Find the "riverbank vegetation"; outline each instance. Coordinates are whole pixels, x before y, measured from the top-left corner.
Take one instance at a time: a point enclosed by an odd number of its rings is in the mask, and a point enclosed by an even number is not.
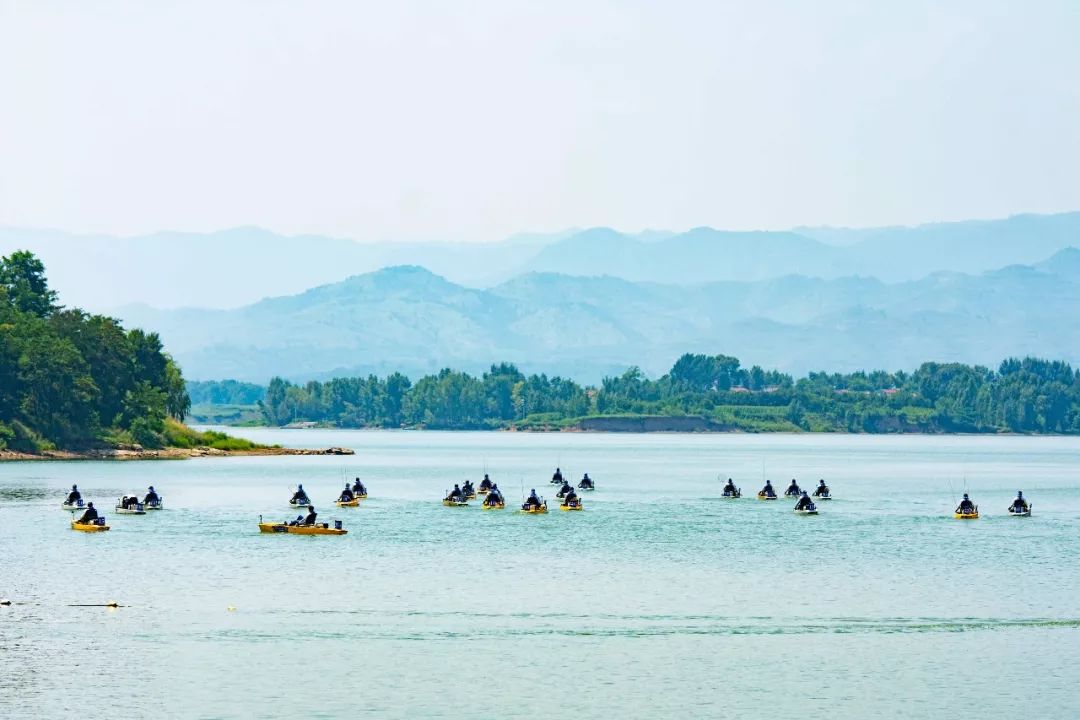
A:
[[[479,377],[447,369],[414,382],[403,375],[336,379],[297,385],[275,377],[260,404],[263,421],[276,427],[306,422],[339,427],[423,427],[437,429],[630,429],[642,426],[638,419],[652,418],[648,428],[688,428],[755,432],[788,431],[880,433],[1080,433],[1080,376],[1067,363],[1030,358],[1005,360],[996,370],[957,363],[925,363],[914,372],[813,373],[800,379],[758,367],[744,368],[735,357],[686,354],[661,379],[648,379],[635,367],[592,388],[563,378],[523,374],[511,363],[496,364]],[[700,423],[662,422],[661,418],[700,418]]]
[[[0,258],[0,450],[28,453],[57,450],[73,451],[106,448],[182,448],[207,447],[223,450],[253,450],[257,445],[216,433],[198,433],[183,424],[191,404],[180,369],[163,348],[159,335],[138,329],[126,330],[114,319],[58,305],[56,293],[49,288],[42,262],[31,253],[22,251]]]

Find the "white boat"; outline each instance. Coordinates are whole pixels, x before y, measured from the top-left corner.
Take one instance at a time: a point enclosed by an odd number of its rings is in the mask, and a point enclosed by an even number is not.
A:
[[[158,500],[147,503],[146,502],[144,506],[146,511],[157,510],[163,510],[163,496],[159,496]]]
[[[146,514],[145,506],[141,502],[129,503],[127,507],[124,507],[123,503],[123,499],[119,499],[114,509],[115,513],[119,514],[138,515],[142,515]]]
[[[74,503],[69,503],[66,501],[63,502],[61,506],[64,510],[71,512],[75,512],[85,510],[86,504],[84,500],[80,499]]]
[[[736,489],[735,493],[724,492],[721,497],[724,499],[737,499],[741,498],[741,489]]]
[[[310,505],[313,504],[308,498],[304,498],[303,501],[289,500],[289,506],[293,508],[305,508]]]
[[[817,515],[818,511],[815,505],[811,504],[810,507],[803,509],[796,508],[793,510],[794,514],[799,515]]]
[[[1032,506],[1028,505],[1027,507],[1019,510],[1017,510],[1012,506],[1008,507],[1008,512],[1010,516],[1019,517],[1031,517]]]

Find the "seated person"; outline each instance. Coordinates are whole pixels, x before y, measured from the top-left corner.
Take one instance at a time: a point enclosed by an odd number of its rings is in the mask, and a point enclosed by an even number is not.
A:
[[[562,473],[560,468],[557,468],[551,479],[551,484],[558,484],[560,485],[564,482]]]
[[[354,496],[363,496],[367,494],[366,488],[361,481],[359,477],[356,477],[352,489]]]
[[[490,481],[489,475],[485,473],[484,477],[479,486],[480,490],[489,491],[491,490],[493,485],[491,479]]]
[[[766,480],[766,484],[762,490],[759,494],[763,495],[767,497],[777,497],[770,481]]]
[[[578,487],[583,489],[588,488],[593,488],[594,486],[593,479],[589,478],[588,473],[585,473],[582,478],[578,485]]]
[[[146,495],[144,499],[144,504],[158,503],[160,499],[153,486],[150,486]]]
[[[570,489],[563,498],[563,505],[568,506],[574,506],[579,502],[578,497],[573,489]]]
[[[530,495],[525,502],[523,507],[528,508],[532,507],[537,508],[541,506],[542,504],[536,493],[535,489],[532,489]]]
[[[76,522],[80,524],[90,524],[96,521],[100,517],[92,502],[89,502],[83,514]]]
[[[795,479],[793,478],[790,485],[785,492],[786,495],[791,496],[797,496],[802,492],[798,485]]]
[[[74,504],[82,499],[81,494],[78,489],[77,485],[73,485],[71,491],[68,496],[67,502],[70,504]]]
[[[308,497],[301,484],[300,484],[290,501],[296,504],[303,504],[308,502]]]
[[[465,500],[463,492],[459,486],[455,483],[453,490],[449,494],[446,499],[448,500],[461,502]]]
[[[1018,495],[1014,500],[1011,507],[1014,511],[1024,511],[1028,509],[1028,503],[1023,497],[1022,491],[1018,491]]]
[[[814,509],[814,505],[806,491],[802,491],[799,499],[795,507],[796,510],[807,510]]]
[[[729,478],[726,484],[723,489],[723,495],[735,495],[739,493],[731,478]]]
[[[819,485],[814,492],[814,496],[819,496],[828,495],[830,491],[828,487],[823,479],[819,480]]]
[[[557,497],[561,498],[565,496],[569,493],[574,493],[572,486],[565,481],[556,496]]]
[[[341,493],[339,498],[339,502],[351,502],[355,497],[353,491],[350,486],[346,482],[346,486]]]
[[[970,500],[969,496],[966,492],[956,510],[957,513],[964,514],[969,514],[975,511],[974,503]]]
[[[315,510],[314,506],[308,506],[308,513],[306,517],[304,517],[302,524],[305,526],[314,526],[316,523],[317,514]]]

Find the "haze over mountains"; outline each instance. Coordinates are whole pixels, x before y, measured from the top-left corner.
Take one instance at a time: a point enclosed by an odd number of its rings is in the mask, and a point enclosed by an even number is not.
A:
[[[1022,215],[1000,220],[932,224],[909,228],[840,229],[808,228],[777,232],[726,232],[703,227],[684,232],[648,231],[635,235],[604,228],[546,234],[521,234],[497,243],[363,243],[317,236],[284,237],[258,228],[237,228],[214,233],[160,233],[143,237],[119,238],[0,228],[0,254],[27,247],[43,257],[55,286],[61,289],[66,302],[104,312],[129,303],[144,303],[157,307],[238,307],[269,297],[290,294],[392,265],[420,265],[458,284],[487,289],[527,272],[549,272],[572,275],[609,275],[629,280],[680,284],[738,280],[765,280],[794,274],[829,279],[852,275],[871,276],[887,282],[914,280],[941,270],[977,273],[1008,265],[1037,263],[1063,248],[1080,244],[1080,212],[1051,215]]]
[[[124,321],[158,329],[190,379],[233,378],[260,382],[279,374],[297,380],[400,370],[414,376],[448,366],[480,373],[493,360],[512,360],[526,370],[566,375],[591,383],[636,363],[655,376],[663,373],[680,354],[689,351],[734,354],[744,361],[800,374],[815,369],[846,371],[875,368],[908,369],[927,359],[995,364],[1008,355],[1027,354],[1080,361],[1080,250],[1068,249],[1035,266],[1012,266],[978,275],[944,272],[892,285],[870,278],[815,279],[796,276],[752,282],[726,282],[681,286],[531,272],[488,290],[467,289],[416,266],[394,267],[231,311],[198,310],[158,311],[144,306],[127,308]]]
[[[190,379],[231,378],[263,382],[275,374],[298,380],[346,374],[404,372],[415,376],[448,366],[479,373],[493,361],[511,360],[525,369],[593,382],[635,364],[658,376],[683,352],[729,353],[745,361],[801,374],[809,370],[908,369],[927,359],[995,364],[1006,356],[1031,354],[1080,362],[1080,250],[1080,212],[1048,216],[1026,215],[1000,220],[861,230],[803,229],[787,232],[724,232],[701,227],[681,234],[658,231],[629,235],[602,228],[545,235],[521,235],[496,244],[363,244],[322,237],[287,238],[249,227],[205,235],[165,233],[143,238],[78,238],[50,232],[0,231],[0,253],[24,246],[41,254],[63,302],[117,315],[127,323],[157,330]],[[160,309],[187,304],[205,308]]]

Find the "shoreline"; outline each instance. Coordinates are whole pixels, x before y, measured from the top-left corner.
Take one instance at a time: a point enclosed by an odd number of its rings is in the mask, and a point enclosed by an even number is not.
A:
[[[77,461],[90,460],[113,461],[138,460],[179,460],[204,457],[281,456],[346,456],[356,454],[352,449],[337,447],[322,449],[267,447],[244,450],[224,450],[206,447],[190,448],[136,449],[98,449],[82,451],[56,450],[39,453],[27,453],[0,449],[0,462],[9,461]]]
[[[233,426],[207,424],[199,427],[285,431],[295,432],[325,431],[422,433],[427,432],[468,433],[510,433],[615,435],[740,435],[837,436],[895,437],[902,436],[935,437],[1043,437],[1080,438],[1080,433],[1045,432],[1033,433],[1004,431],[984,432],[958,431],[903,431],[881,432],[854,432],[846,430],[795,430],[701,429],[604,429],[576,427],[548,428],[533,427],[469,428],[436,428],[421,426],[395,427],[379,427],[373,426],[351,427],[327,426],[299,427],[261,425]]]

